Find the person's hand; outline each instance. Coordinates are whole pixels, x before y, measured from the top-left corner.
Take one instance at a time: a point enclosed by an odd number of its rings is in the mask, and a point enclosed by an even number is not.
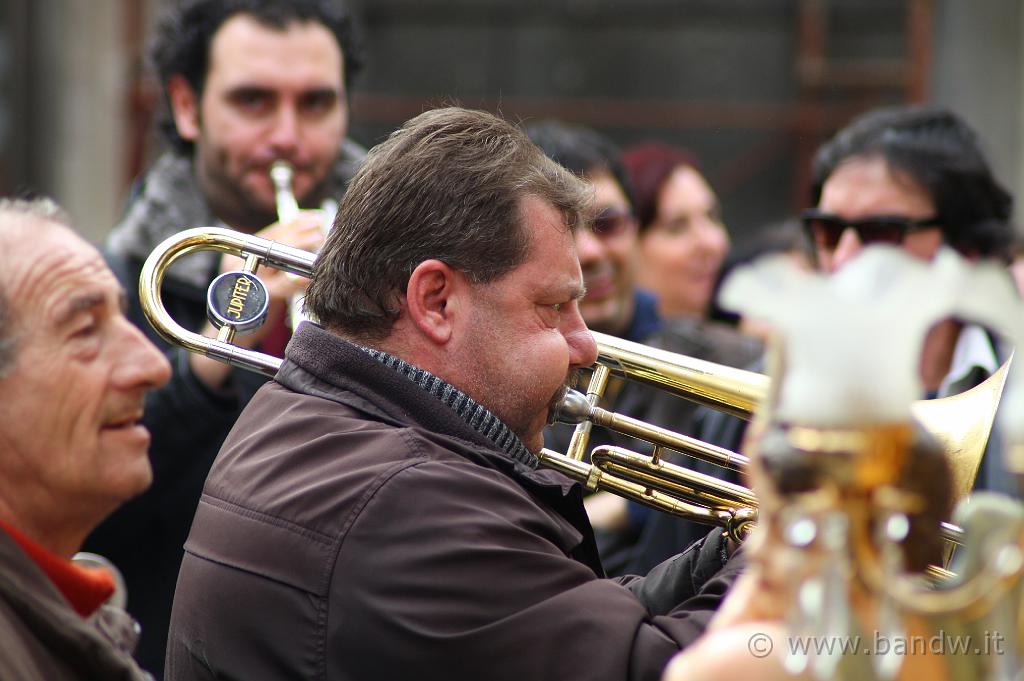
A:
[[[744,623],[767,621],[783,621],[792,606],[789,590],[767,579],[758,566],[750,566],[737,580],[730,589],[728,594],[713,618],[708,630],[718,630]]]
[[[268,289],[269,299],[267,319],[263,325],[251,333],[236,335],[234,344],[247,348],[256,347],[272,329],[279,325],[288,311],[289,301],[295,296],[304,294],[309,279],[262,265],[256,273]],[[271,224],[255,235],[299,249],[315,252],[322,246],[325,236],[323,211],[307,209],[288,222]],[[191,354],[188,360],[193,374],[208,387],[216,389],[223,385],[231,370],[230,366],[198,354]],[[220,273],[242,270],[243,260],[230,254],[221,257]],[[200,332],[204,336],[215,337],[218,331],[208,321]]]
[[[593,527],[597,529],[609,531],[619,531],[625,529],[628,525],[628,501],[623,498],[606,491],[600,491],[585,497],[584,502],[585,509]]]
[[[323,244],[325,235],[323,230],[324,212],[319,210],[304,210],[288,222],[271,224],[254,235],[306,251],[317,252]],[[265,266],[261,266],[256,273],[268,288],[271,305],[280,304],[291,299],[294,295],[301,295],[308,284],[308,279]],[[243,261],[235,256],[223,255],[221,261],[220,272],[224,272],[242,269]],[[258,331],[252,335],[261,337]]]

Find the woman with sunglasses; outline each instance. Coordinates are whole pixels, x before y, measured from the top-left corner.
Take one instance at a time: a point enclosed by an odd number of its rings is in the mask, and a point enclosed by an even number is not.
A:
[[[965,257],[1007,260],[1013,237],[1011,218],[1012,199],[994,177],[973,130],[955,114],[940,109],[906,106],[876,110],[859,117],[819,149],[813,164],[812,208],[801,215],[803,226],[815,249],[819,267],[828,274],[842,268],[870,244],[883,243],[899,246],[915,257],[930,261],[943,246],[952,247]],[[780,596],[794,579],[794,564],[780,559],[780,545],[770,537],[755,548],[760,569],[748,572],[750,579],[737,583],[733,598],[724,603],[715,633],[698,642],[671,664],[662,681],[682,681],[695,678],[795,678],[794,673],[783,669],[786,653],[783,646],[772,647],[772,641],[781,642],[793,631],[782,622],[792,603]],[[922,377],[934,396],[953,395],[981,382],[1004,359],[987,332],[977,326],[949,320],[936,327],[926,341],[921,360]],[[943,496],[935,494],[934,473],[918,476],[929,481],[920,491],[921,508],[944,514]],[[905,661],[900,677],[937,676],[943,672],[930,670],[927,655]],[[978,486],[991,487],[998,476],[998,458],[989,446],[978,479]],[[769,518],[781,508],[771,483],[758,486]],[[870,595],[860,594],[856,607],[873,605]],[[970,675],[973,663],[964,658],[962,669]]]

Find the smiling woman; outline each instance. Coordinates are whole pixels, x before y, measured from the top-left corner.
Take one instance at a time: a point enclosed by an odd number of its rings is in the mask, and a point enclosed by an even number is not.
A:
[[[722,222],[717,198],[689,155],[681,150],[658,143],[648,143],[624,150],[623,159],[632,181],[640,226],[638,250],[637,282],[656,294],[661,314],[668,318],[684,316],[703,317],[708,309],[717,274],[729,249],[729,235]]]

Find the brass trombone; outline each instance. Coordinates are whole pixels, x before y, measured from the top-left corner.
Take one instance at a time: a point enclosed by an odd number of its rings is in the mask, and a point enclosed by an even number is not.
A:
[[[767,376],[711,363],[594,332],[600,354],[586,395],[570,390],[553,415],[559,421],[578,425],[566,454],[543,449],[539,456],[543,465],[556,470],[594,490],[606,490],[666,512],[725,528],[738,541],[745,537],[756,517],[757,502],[752,490],[661,460],[664,449],[671,449],[742,473],[750,465],[747,457],[597,406],[611,375],[638,381],[747,419],[769,391]],[[186,230],[162,242],[145,261],[140,279],[140,298],[143,311],[157,332],[168,342],[228,364],[274,377],[282,359],[231,344],[235,334],[260,323],[260,309],[265,313],[266,293],[254,272],[261,264],[309,277],[316,255],[253,235],[212,227]],[[1008,363],[982,385],[952,398],[915,403],[915,415],[942,443],[951,456],[957,499],[968,493],[979,466],[1008,369]],[[208,313],[219,329],[216,339],[184,329],[168,314],[161,301],[161,286],[165,272],[179,258],[198,250],[214,250],[243,258],[243,270],[220,275],[210,287]],[[593,423],[654,444],[654,454],[649,456],[617,447],[596,447],[586,463],[584,456]],[[946,538],[957,543],[960,529],[947,525],[942,529]],[[228,314],[223,307],[230,300],[236,312],[253,303],[244,314]]]

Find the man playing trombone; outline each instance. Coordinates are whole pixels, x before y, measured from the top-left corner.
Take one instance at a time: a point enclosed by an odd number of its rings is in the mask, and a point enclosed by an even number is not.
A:
[[[314,267],[306,307],[323,325],[305,324],[294,335],[277,376],[251,400],[211,469],[190,535],[175,594],[167,661],[167,678],[484,679],[657,679],[672,654],[699,634],[728,583],[727,548],[719,537],[654,569],[648,576],[605,580],[578,486],[552,471],[537,470],[544,424],[570,373],[595,361],[597,348],[579,313],[584,286],[572,234],[590,219],[590,195],[584,182],[545,157],[517,127],[486,113],[453,108],[429,111],[410,121],[370,153],[339,208],[336,222]]]

